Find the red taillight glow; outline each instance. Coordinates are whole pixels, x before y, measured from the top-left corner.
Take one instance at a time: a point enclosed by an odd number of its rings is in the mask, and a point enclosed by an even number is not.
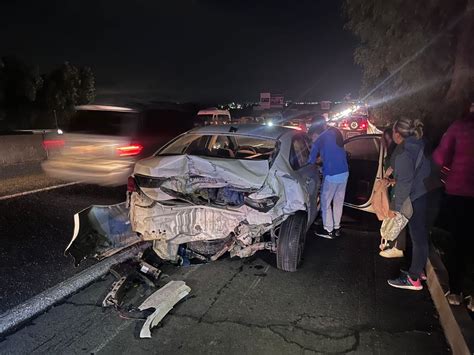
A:
[[[131,145],[123,146],[116,148],[119,156],[134,156],[140,154],[143,149],[143,146],[139,144],[133,144]]]
[[[344,128],[349,128],[349,125],[347,121],[345,119],[342,123],[341,121],[341,127]]]
[[[128,178],[127,185],[127,192],[136,192],[137,190],[137,188],[135,180],[133,176],[129,176]]]
[[[64,147],[64,140],[45,140],[44,139],[43,144],[44,149],[48,150],[51,149],[56,149]]]
[[[367,128],[367,124],[364,122],[362,122],[360,126],[361,129],[366,129]]]

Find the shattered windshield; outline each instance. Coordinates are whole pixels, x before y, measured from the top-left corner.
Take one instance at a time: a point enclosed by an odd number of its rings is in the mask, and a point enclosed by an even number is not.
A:
[[[182,154],[192,155],[235,159],[258,160],[268,160],[272,157],[276,150],[276,140],[245,136],[233,135],[213,135],[185,134],[163,148],[158,154],[159,156],[174,155],[184,155]]]

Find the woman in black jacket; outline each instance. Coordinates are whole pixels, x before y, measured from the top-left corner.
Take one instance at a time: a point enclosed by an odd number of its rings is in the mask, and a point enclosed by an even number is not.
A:
[[[428,255],[427,203],[427,190],[425,186],[425,180],[430,176],[431,170],[430,161],[424,156],[423,125],[419,120],[401,119],[393,125],[393,138],[398,147],[399,152],[393,160],[393,172],[395,180],[394,195],[391,204],[392,213],[400,212],[406,199],[410,199],[413,209],[413,213],[408,223],[409,230],[412,243],[412,261],[408,272],[402,272],[399,277],[388,281],[389,285],[398,288],[414,290],[421,290],[423,287],[421,283],[421,277],[427,261]]]

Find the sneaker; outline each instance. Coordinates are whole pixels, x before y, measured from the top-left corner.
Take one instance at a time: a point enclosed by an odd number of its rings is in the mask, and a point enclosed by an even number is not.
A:
[[[422,271],[420,275],[420,279],[423,281],[426,281],[427,279],[427,277],[424,271]],[[405,269],[400,269],[401,272],[407,275],[408,275],[408,271],[404,270]]]
[[[334,236],[338,238],[340,237],[342,232],[341,229],[342,228],[337,228],[339,229],[334,229],[333,232]]]
[[[414,280],[408,275],[403,273],[402,273],[401,274],[397,279],[388,280],[388,284],[393,287],[403,289],[414,290],[418,291],[423,289],[420,279]]]
[[[449,304],[455,306],[459,306],[462,302],[462,295],[460,294],[448,293],[446,297]]]
[[[322,226],[318,226],[318,227],[315,233],[318,236],[328,239],[335,239],[334,234],[333,232],[329,232]]]
[[[385,258],[399,258],[404,256],[404,254],[402,250],[398,249],[395,247],[387,249],[386,249],[379,252],[379,255]]]

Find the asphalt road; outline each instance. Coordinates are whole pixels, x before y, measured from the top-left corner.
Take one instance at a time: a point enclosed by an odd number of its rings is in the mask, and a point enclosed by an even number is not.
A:
[[[183,267],[165,265],[163,283],[172,280],[184,280],[192,289],[191,294],[174,308],[152,333],[152,339],[138,339],[137,334],[144,321],[99,306],[113,281],[111,276],[96,282],[35,319],[0,342],[0,353],[150,353],[173,354],[178,353],[281,354],[318,353],[408,353],[445,354],[448,349],[428,291],[416,292],[392,289],[385,280],[398,274],[401,261],[383,259],[377,255],[377,225],[370,215],[346,213],[344,219],[346,230],[344,237],[333,241],[314,237],[310,231],[302,268],[294,274],[276,270],[274,256],[264,251],[246,260],[224,258],[213,263]],[[88,185],[75,185],[0,201],[1,244],[0,249],[0,306],[3,311],[60,282],[91,264],[86,262],[80,269],[74,269],[71,259],[63,256],[63,251],[72,236],[72,215],[92,204],[113,204],[123,200],[125,188],[105,188]],[[152,290],[144,288],[133,289],[129,301],[136,307]]]
[[[352,230],[345,237],[334,241],[320,239],[310,236],[303,266],[297,273],[286,273],[276,269],[271,255],[263,252],[247,260],[224,259],[213,263],[187,267],[169,267],[164,270],[168,276],[162,281],[183,280],[192,288],[190,296],[175,307],[152,333],[152,339],[138,339],[137,334],[144,321],[121,315],[113,309],[102,309],[99,305],[111,284],[112,277],[98,281],[41,316],[0,343],[0,353],[94,353],[115,354],[119,353],[202,354],[220,353],[237,354],[369,353],[414,353],[441,354],[449,352],[428,292],[412,292],[393,289],[386,285],[386,278],[395,274],[398,269],[398,261],[386,261],[375,254],[376,242],[371,233]]]
[[[73,229],[73,215],[79,211],[93,204],[112,204],[122,202],[125,198],[125,187],[113,188],[108,188],[82,184],[74,185],[12,198],[0,201],[0,313],[16,305],[70,277],[79,271],[92,264],[92,262],[86,262],[76,269],[73,265],[72,258],[64,256],[64,250],[72,237]],[[11,193],[20,193],[32,189],[45,188],[65,182],[49,179],[40,173],[36,173],[15,179],[15,183],[9,182],[16,189],[7,191]],[[6,190],[4,190],[0,196],[6,196]]]

